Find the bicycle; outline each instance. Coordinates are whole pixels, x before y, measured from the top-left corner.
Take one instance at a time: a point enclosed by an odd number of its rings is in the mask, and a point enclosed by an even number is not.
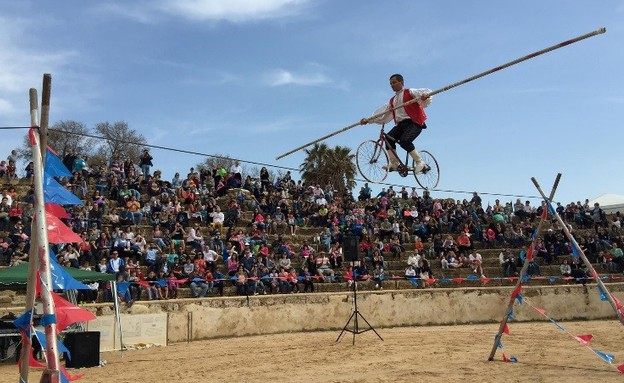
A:
[[[406,151],[406,157],[404,162],[402,162],[396,152],[390,145],[386,145],[391,137],[387,136],[382,125],[379,138],[376,140],[368,140],[361,143],[358,147],[356,153],[356,163],[359,171],[366,180],[370,182],[381,182],[387,177],[388,173],[389,158],[386,146],[392,151],[397,159],[399,159],[399,164],[396,170],[400,176],[406,177],[410,171],[413,173],[417,183],[424,189],[433,189],[438,185],[439,179],[439,166],[437,161],[431,153],[425,150],[419,151],[421,157],[427,166],[419,173],[414,172],[414,161]],[[411,159],[411,166],[407,166],[410,164]]]

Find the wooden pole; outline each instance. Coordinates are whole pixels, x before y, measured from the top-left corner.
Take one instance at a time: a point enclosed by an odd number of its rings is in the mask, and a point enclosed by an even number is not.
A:
[[[39,133],[40,137],[40,147],[42,159],[44,166],[46,161],[46,151],[48,140],[49,113],[50,109],[51,87],[51,74],[43,74],[42,95],[42,101],[40,129]]]
[[[617,319],[624,325],[624,318],[613,297],[601,279],[591,263],[586,256],[584,252],[570,232],[567,226],[556,211],[552,213],[562,228],[566,236],[576,250],[577,249],[579,256],[589,271],[591,275],[595,280],[597,284],[605,294],[608,301],[612,307],[616,314]],[[547,198],[541,189],[536,179],[533,177],[531,179],[535,186],[542,196],[547,204],[551,204],[552,198]]]
[[[606,32],[606,28],[602,27],[594,31],[554,45],[521,57],[483,72],[433,91],[422,98],[424,99],[467,83],[522,62],[577,42]],[[276,161],[280,159],[316,143],[344,132],[361,124],[357,122],[339,130],[324,136],[276,157]],[[401,108],[405,106],[420,101],[416,98],[392,108],[394,110]],[[371,116],[369,119],[374,119],[383,116],[386,112]]]
[[[516,298],[511,294],[508,305],[502,320],[501,320],[497,335],[495,337],[491,352],[488,358],[489,362],[493,360],[497,350],[501,338],[508,321],[508,313],[512,310],[515,303]],[[515,286],[514,291],[523,283],[523,279],[528,269],[529,261],[526,258]],[[560,172],[557,176],[550,194],[550,198],[553,199],[561,177]],[[542,229],[545,221],[542,217],[535,232],[539,233]],[[537,238],[537,234],[529,246],[534,247]]]
[[[60,377],[59,358],[59,354],[57,346],[57,336],[56,315],[54,302],[51,294],[52,288],[52,281],[50,268],[46,217],[45,212],[45,203],[43,187],[43,164],[41,154],[39,150],[40,146],[39,135],[37,129],[33,129],[29,132],[31,140],[31,147],[33,155],[34,171],[35,201],[35,213],[33,221],[33,227],[37,234],[37,242],[31,244],[31,247],[35,247],[39,258],[39,274],[41,281],[41,299],[43,306],[43,315],[42,320],[46,321],[45,329],[46,347],[45,351],[47,366],[41,377],[40,383],[58,383]]]
[[[31,223],[31,245],[28,260],[29,260],[27,289],[25,307],[25,312],[33,310],[35,306],[36,282],[36,275],[39,263],[36,242],[37,244],[37,233],[34,222]],[[28,382],[30,353],[32,348],[32,342],[30,337],[25,337],[22,343],[21,354],[20,358],[22,362],[20,370],[20,381],[24,382]],[[31,88],[29,91],[30,111],[31,127],[37,127],[39,124],[38,101],[37,89]]]

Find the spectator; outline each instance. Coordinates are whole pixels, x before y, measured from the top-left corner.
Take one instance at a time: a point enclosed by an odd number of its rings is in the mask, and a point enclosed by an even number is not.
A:
[[[146,181],[149,178],[150,174],[150,169],[153,165],[152,161],[153,157],[150,154],[148,149],[145,149],[142,155],[141,155],[139,164],[142,170],[143,176]]]
[[[485,276],[483,272],[482,263],[482,258],[481,254],[478,253],[476,249],[473,249],[468,258],[470,263],[470,265],[473,270],[473,272],[477,273],[482,277],[480,278],[485,278]]]
[[[508,277],[516,275],[516,263],[512,253],[509,248],[504,248],[502,252],[499,255],[499,261],[503,271],[505,277]]]

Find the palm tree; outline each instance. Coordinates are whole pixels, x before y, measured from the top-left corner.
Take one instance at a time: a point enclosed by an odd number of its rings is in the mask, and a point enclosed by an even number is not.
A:
[[[354,179],[356,172],[356,166],[353,160],[355,155],[351,153],[351,149],[346,147],[337,146],[333,149],[329,148],[325,143],[317,143],[310,149],[305,150],[307,155],[305,160],[300,166],[303,181],[309,184],[318,184],[322,186],[329,184],[341,193],[348,189],[351,190],[355,185]]]

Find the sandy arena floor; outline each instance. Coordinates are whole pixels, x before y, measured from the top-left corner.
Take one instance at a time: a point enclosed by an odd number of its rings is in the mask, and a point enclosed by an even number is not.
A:
[[[346,332],[339,343],[334,342],[340,331],[318,332],[244,337],[178,344],[152,349],[102,353],[101,358],[107,361],[107,366],[80,370],[86,375],[77,382],[99,383],[110,382],[200,382],[223,381],[250,382],[412,382],[423,378],[441,382],[623,382],[624,375],[598,358],[595,354],[550,323],[510,323],[510,336],[504,335],[503,342],[506,355],[518,358],[518,363],[501,362],[502,352],[498,350],[494,363],[487,360],[497,328],[495,324],[462,326],[377,329],[384,341],[380,341],[371,330],[357,336],[353,347],[351,333]],[[569,332],[576,335],[589,334],[594,335],[593,348],[616,355],[614,365],[624,363],[624,333],[618,321],[562,322]],[[0,367],[0,383],[18,381],[17,365],[4,363]],[[33,369],[30,382],[38,382],[39,373]]]

